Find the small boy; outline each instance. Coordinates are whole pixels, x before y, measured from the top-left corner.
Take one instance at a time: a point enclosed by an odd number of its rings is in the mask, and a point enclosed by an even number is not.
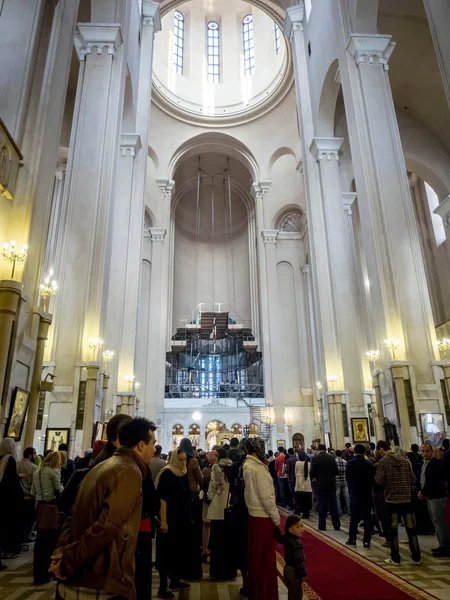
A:
[[[294,514],[287,517],[285,527],[285,535],[282,535],[279,541],[283,544],[285,557],[284,577],[286,585],[288,589],[288,600],[302,600],[303,596],[302,581],[306,576],[305,558],[303,545],[299,538],[303,534],[304,526],[301,518]]]

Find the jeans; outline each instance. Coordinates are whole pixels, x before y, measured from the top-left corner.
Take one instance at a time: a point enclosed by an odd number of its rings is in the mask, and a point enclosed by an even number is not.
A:
[[[279,492],[279,502],[282,507],[286,507],[286,503],[285,484],[285,478],[279,477],[277,477],[277,481]]]
[[[337,507],[336,494],[335,490],[318,490],[318,501],[319,521],[318,526],[320,530],[326,530],[326,519],[328,510],[329,508],[333,526],[337,530],[339,530],[341,525]]]
[[[347,512],[350,513],[350,500],[349,495],[348,486],[346,481],[336,481],[336,495],[338,512],[340,517],[342,514],[342,509],[340,500],[341,492],[344,496]]]
[[[421,554],[416,531],[416,525],[415,516],[412,509],[412,504],[410,503],[386,503],[390,526],[391,559],[395,562],[400,563],[400,558],[398,536],[398,524],[400,517],[402,517],[408,537],[412,560],[416,562],[420,561]]]
[[[439,544],[439,548],[442,552],[449,553],[450,551],[450,535],[446,520],[446,507],[447,497],[434,499],[427,499],[427,505],[431,520],[435,528]]]
[[[359,521],[362,518],[364,522],[364,535],[363,539],[364,543],[370,544],[372,533],[371,502],[372,504],[371,495],[366,497],[352,494],[350,498],[350,517],[349,540],[356,541]]]

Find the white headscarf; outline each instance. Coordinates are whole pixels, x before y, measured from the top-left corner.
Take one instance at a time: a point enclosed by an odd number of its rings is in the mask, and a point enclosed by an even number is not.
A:
[[[15,442],[13,438],[8,437],[3,439],[0,443],[0,458],[1,456],[0,465],[0,482],[2,481],[7,464],[10,457],[16,459],[17,455]]]
[[[161,470],[159,472],[156,478],[155,487],[158,487],[162,473],[167,470],[169,470],[178,477],[186,475],[187,471],[187,467],[180,462],[179,457],[179,453],[186,453],[178,447],[179,448],[174,449],[171,455],[169,463]]]

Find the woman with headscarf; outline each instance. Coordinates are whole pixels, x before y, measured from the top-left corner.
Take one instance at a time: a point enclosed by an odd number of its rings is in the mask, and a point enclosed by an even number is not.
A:
[[[16,457],[17,458],[15,442],[13,438],[5,438],[0,443],[0,570],[7,568],[1,564],[2,551],[3,549],[3,558],[14,558],[20,555],[21,535],[22,526],[21,522],[24,494],[17,471]]]
[[[161,504],[160,509],[160,526],[157,538],[157,550],[156,565],[159,572],[160,584],[158,592],[158,598],[174,598],[174,594],[170,590],[178,590],[190,587],[181,580],[185,566],[179,558],[180,549],[183,549],[183,554],[189,562],[191,551],[190,544],[192,544],[192,522],[189,492],[183,480],[187,473],[186,463],[187,459],[186,454],[180,447],[172,452],[169,464],[158,473],[155,483]],[[170,584],[167,583],[170,576]]]
[[[207,496],[210,503],[208,511],[208,517],[211,522],[210,551],[210,577],[221,580],[234,579],[237,573],[231,557],[233,550],[233,543],[225,521],[225,510],[229,504],[230,493],[229,495],[230,485],[227,475],[227,471],[233,463],[227,456],[227,451],[223,448],[217,448],[218,462],[212,466],[210,485],[208,489]]]
[[[309,459],[303,449],[298,452],[299,459],[295,465],[295,513],[300,515],[301,513],[303,519],[309,519],[310,513],[312,506],[312,490],[311,479],[309,473],[310,468]]]
[[[248,557],[249,561],[248,570],[250,593],[251,600],[278,600],[278,587],[274,527],[279,529],[280,517],[276,504],[273,481],[265,462],[265,444],[261,438],[249,438],[246,444],[247,458],[243,466],[243,474],[245,485],[244,495],[249,514],[248,521]]]

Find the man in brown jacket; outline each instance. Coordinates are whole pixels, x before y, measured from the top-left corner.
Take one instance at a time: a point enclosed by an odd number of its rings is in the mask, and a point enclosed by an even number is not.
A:
[[[56,597],[66,600],[78,599],[85,600],[135,599],[134,578],[135,563],[134,559],[142,506],[142,480],[149,472],[149,464],[154,452],[156,425],[142,418],[136,418],[120,429],[120,447],[113,456],[91,470],[82,482],[71,517],[67,519],[52,560],[50,570],[59,581]]]

